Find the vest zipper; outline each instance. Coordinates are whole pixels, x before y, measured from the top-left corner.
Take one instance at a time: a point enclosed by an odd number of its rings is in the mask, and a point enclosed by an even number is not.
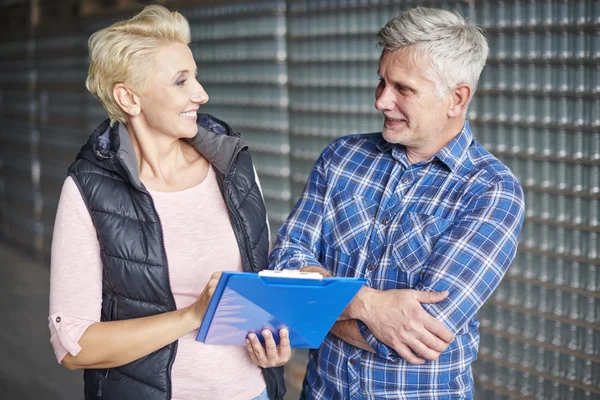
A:
[[[104,375],[105,376],[102,376],[99,382],[99,387],[97,393],[97,397],[100,398],[102,397],[103,389],[105,389],[106,388],[108,383],[107,379],[110,369],[111,368],[107,369]],[[109,308],[109,321],[115,321],[117,317],[116,314],[116,306],[117,302],[115,298],[111,296],[111,298]]]
[[[242,224],[237,210],[232,205],[226,190],[231,180],[227,178],[230,174],[231,168],[238,156],[239,152],[236,152],[236,156],[234,158],[222,180],[219,180],[219,185],[230,215],[234,233],[239,246],[245,249],[245,251],[240,251],[244,271],[249,272],[257,272],[252,260],[248,257],[251,255],[251,250],[248,243],[249,242],[243,234],[241,227]]]
[[[166,262],[168,286],[170,298],[173,311],[177,309],[171,285],[169,270],[169,266],[168,257],[166,251],[162,222],[156,208],[153,198],[148,191],[133,184],[135,181],[128,169],[123,167],[123,169],[128,176],[130,182],[135,189],[149,197],[154,211],[157,218],[161,236],[161,245]],[[168,400],[172,399],[172,368],[178,345],[178,339],[172,343],[168,365],[168,378],[167,382]],[[120,157],[117,157],[121,164],[125,164]]]
[[[176,310],[176,306],[174,296],[172,290],[170,277],[169,270],[169,265],[168,256],[166,250],[162,222],[158,213],[153,199],[149,192],[145,192],[150,198],[152,205],[154,211],[157,217],[158,222],[161,236],[161,244],[166,263],[167,271],[167,278],[170,298],[172,302],[173,310]],[[178,346],[178,339],[172,343],[168,365],[168,379],[167,383],[168,387],[168,395],[167,399],[170,400],[172,397],[172,368],[174,361],[175,356]]]
[[[97,397],[100,398],[102,397],[103,389],[107,387],[107,377],[109,373],[110,369],[107,369],[105,375],[102,377],[101,378],[99,382],[99,387],[97,393]]]

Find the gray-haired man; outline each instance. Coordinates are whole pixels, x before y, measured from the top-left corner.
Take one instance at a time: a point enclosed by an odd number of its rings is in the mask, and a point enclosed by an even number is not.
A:
[[[514,257],[524,213],[523,193],[520,184],[511,172],[474,139],[465,115],[487,57],[488,45],[481,31],[454,13],[438,9],[415,8],[389,21],[377,35],[383,50],[379,64],[375,106],[384,116],[383,133],[344,136],[328,146],[316,163],[302,196],[280,232],[270,259],[271,268],[301,268],[338,276],[365,277],[368,283],[351,303],[319,349],[311,351],[302,397],[312,399],[448,399],[473,398],[473,382],[470,365],[475,360],[479,345],[478,324],[474,315],[496,288]]]

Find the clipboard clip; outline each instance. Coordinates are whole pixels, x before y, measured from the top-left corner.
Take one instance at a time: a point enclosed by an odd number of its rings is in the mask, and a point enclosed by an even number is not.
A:
[[[306,272],[298,270],[263,270],[259,272],[258,271],[258,275],[262,277],[292,278],[311,279],[322,280],[323,276],[316,272]]]

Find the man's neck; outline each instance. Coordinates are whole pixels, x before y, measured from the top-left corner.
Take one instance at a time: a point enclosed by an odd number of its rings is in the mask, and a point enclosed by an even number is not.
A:
[[[465,124],[464,118],[457,118],[450,121],[443,130],[443,132],[435,136],[434,140],[424,143],[420,146],[416,147],[412,147],[406,146],[406,153],[408,164],[410,165],[425,161],[430,159],[455,138],[462,130]]]

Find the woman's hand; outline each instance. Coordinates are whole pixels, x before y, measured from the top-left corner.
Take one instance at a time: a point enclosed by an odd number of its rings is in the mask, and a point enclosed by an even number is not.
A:
[[[249,334],[246,340],[246,344],[248,352],[253,363],[263,368],[277,367],[283,365],[288,362],[291,357],[291,350],[289,338],[289,334],[287,329],[282,329],[279,331],[280,345],[276,346],[273,336],[270,331],[265,329],[261,332],[265,341],[265,346],[262,345],[256,335],[252,333]]]
[[[191,307],[190,309],[192,316],[197,322],[197,328],[201,324],[205,314],[210,301],[213,295],[217,285],[221,276],[221,272],[214,272],[211,277],[209,281],[205,287],[203,291],[196,301]]]

